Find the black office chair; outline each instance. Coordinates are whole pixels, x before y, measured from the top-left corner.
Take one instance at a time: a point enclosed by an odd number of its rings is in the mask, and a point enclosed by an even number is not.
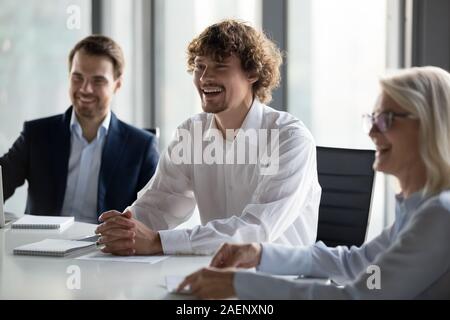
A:
[[[322,193],[319,211],[319,219],[317,237],[317,241],[321,240],[328,246],[332,247],[340,245],[353,246],[360,246],[365,241],[367,226],[369,218],[374,180],[374,172],[372,168],[374,160],[374,151],[323,147],[317,147],[318,180],[322,188]]]

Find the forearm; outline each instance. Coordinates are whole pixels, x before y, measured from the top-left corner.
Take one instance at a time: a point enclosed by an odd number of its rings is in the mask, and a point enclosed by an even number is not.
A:
[[[292,247],[284,245],[264,243],[262,246],[261,262],[257,269],[263,272],[281,275],[303,275],[312,277],[327,278],[331,278],[345,282],[356,277],[372,260],[376,255],[384,237],[380,235],[379,237],[361,248],[354,247],[350,250],[345,247],[328,248],[322,243],[318,243],[314,245],[301,247]]]
[[[315,283],[306,283],[299,280],[292,280],[276,277],[261,273],[257,273],[245,271],[239,271],[235,273],[233,285],[238,299],[259,299],[266,300],[289,299],[350,299],[352,298],[344,288],[339,288],[332,284],[323,284],[319,282]]]
[[[310,246],[300,247],[294,247],[278,244],[263,243],[262,245],[261,260],[259,266],[257,266],[257,270],[265,273],[280,275],[306,275],[310,274],[312,260],[311,255]]]

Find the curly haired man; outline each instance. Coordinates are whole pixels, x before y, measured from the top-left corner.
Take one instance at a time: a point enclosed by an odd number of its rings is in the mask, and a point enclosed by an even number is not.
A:
[[[96,230],[101,236],[99,242],[105,246],[102,251],[120,255],[145,254],[211,254],[224,242],[273,242],[294,245],[306,245],[315,243],[321,191],[317,176],[315,143],[310,133],[300,121],[288,113],[275,110],[266,105],[271,99],[271,93],[280,81],[281,53],[274,43],[263,33],[243,22],[234,20],[226,20],[208,27],[198,36],[192,40],[187,49],[187,60],[188,70],[193,76],[193,82],[201,100],[203,112],[192,117],[179,126],[177,134],[161,158],[155,175],[140,193],[137,200],[123,213],[112,211],[104,212],[99,220],[103,222]],[[197,205],[202,224],[190,229],[173,229],[192,216]]]

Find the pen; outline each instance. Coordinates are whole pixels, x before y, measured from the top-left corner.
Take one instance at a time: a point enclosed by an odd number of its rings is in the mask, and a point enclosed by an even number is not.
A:
[[[97,235],[88,236],[80,239],[76,239],[79,241],[96,242],[99,240],[100,236],[101,235],[95,234]]]
[[[106,245],[99,243],[98,239],[95,243],[96,249],[101,250],[106,247],[104,246]]]

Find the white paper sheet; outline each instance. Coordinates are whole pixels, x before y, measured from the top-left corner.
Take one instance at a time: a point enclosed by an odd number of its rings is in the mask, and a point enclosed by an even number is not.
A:
[[[171,276],[167,276],[165,277],[166,285],[168,292],[172,293],[183,294],[191,294],[191,292],[189,286],[181,291],[182,292],[177,292],[177,289],[178,287],[185,278],[184,276],[172,275]]]
[[[104,261],[116,262],[139,263],[145,263],[152,264],[157,263],[163,260],[168,258],[168,256],[138,256],[140,255],[134,256],[117,256],[110,254],[104,253],[100,251],[95,252],[91,253],[81,256],[75,259],[83,260]]]

